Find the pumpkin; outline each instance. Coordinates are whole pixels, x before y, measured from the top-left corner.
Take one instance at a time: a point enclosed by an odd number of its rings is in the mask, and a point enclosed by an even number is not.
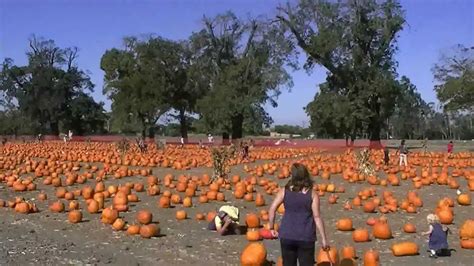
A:
[[[414,225],[410,223],[406,223],[403,227],[403,231],[407,233],[416,233],[416,229],[415,225]]]
[[[87,209],[89,213],[98,213],[100,207],[99,206],[99,202],[93,199],[92,198],[88,204]]]
[[[160,228],[155,224],[147,224],[149,225],[144,225],[140,226],[139,232],[142,237],[145,238],[150,238],[156,236],[160,233]]]
[[[129,225],[127,229],[127,234],[131,235],[135,235],[139,234],[140,230],[140,226],[138,225]]]
[[[183,220],[187,218],[187,214],[186,211],[182,210],[180,210],[176,212],[176,219],[179,220]]]
[[[260,237],[264,239],[273,239],[276,238],[272,235],[271,230],[270,230],[266,228],[263,228],[259,230]]]
[[[443,224],[450,224],[452,223],[454,219],[452,211],[449,209],[442,209],[438,211],[437,214],[439,218],[439,221]]]
[[[128,199],[127,194],[123,191],[118,191],[113,199],[113,205],[115,206],[122,205],[126,205],[128,203]]]
[[[371,226],[375,225],[375,224],[377,221],[377,219],[373,217],[369,217],[366,222],[367,225]]]
[[[73,200],[69,202],[69,207],[68,205],[69,210],[75,210],[79,209],[79,202],[75,200]]]
[[[461,238],[461,242],[464,240],[468,240],[473,241],[474,239],[474,219],[468,219],[462,224],[459,230],[459,237]],[[469,246],[470,243],[467,241],[465,241],[465,245]],[[465,248],[467,247],[462,247]]]
[[[15,205],[15,210],[16,212],[24,214],[28,214],[30,211],[30,207],[28,203],[24,202],[20,202]]]
[[[50,210],[50,211],[59,213],[64,211],[65,207],[63,203],[60,201],[56,201],[52,203],[49,208]]]
[[[466,205],[471,205],[471,199],[470,195],[466,193],[461,193],[463,194],[458,195],[457,200],[459,204],[459,205],[468,206]]]
[[[201,213],[197,213],[195,217],[196,217],[196,220],[201,221],[201,220],[205,220],[205,216]]]
[[[118,217],[118,211],[114,209],[111,207],[107,208],[105,208],[102,212],[101,219],[102,223],[107,224],[113,224]]]
[[[246,235],[246,239],[249,241],[256,241],[261,240],[260,232],[257,230],[253,228],[248,230],[247,229]]]
[[[363,229],[359,228],[360,229],[355,229],[352,234],[352,237],[355,242],[367,242],[370,240],[368,231],[367,229]]]
[[[376,207],[377,207],[375,203],[374,202],[369,200],[364,203],[363,208],[364,212],[368,213],[372,213],[375,212]]]
[[[114,230],[119,231],[123,230],[125,226],[125,221],[123,219],[119,218],[118,218],[113,222],[112,226]]]
[[[47,195],[46,194],[42,192],[43,193],[39,193],[38,195],[38,199],[42,201],[46,200],[47,199]]]
[[[377,266],[380,264],[379,257],[379,252],[372,249],[369,250],[364,253],[364,266]]]
[[[136,220],[141,224],[145,225],[151,223],[152,221],[153,216],[152,213],[146,210],[142,210],[138,212],[136,216]]]
[[[338,265],[339,261],[337,249],[334,247],[330,247],[330,249],[326,251],[321,248],[320,249],[317,256],[316,260],[319,265],[319,263],[328,262],[334,265]]]
[[[74,223],[78,223],[82,221],[82,212],[78,210],[73,210],[68,213],[68,218],[69,222]]]
[[[247,245],[244,249],[241,254],[240,261],[242,266],[259,266],[263,265],[266,261],[267,252],[265,246],[260,242],[251,242],[251,243]]]
[[[461,239],[460,242],[462,248],[467,249],[474,249],[474,239]]]
[[[343,218],[338,220],[336,226],[338,230],[343,231],[352,231],[353,229],[353,224],[351,219],[349,218]]]
[[[386,220],[387,219],[379,219],[379,221],[375,223],[372,229],[373,236],[378,239],[388,239],[392,238],[392,234],[391,229],[389,225]]]
[[[265,204],[265,200],[262,194],[258,193],[257,193],[255,201],[255,203],[257,207],[262,206],[266,205]]]
[[[186,207],[192,207],[192,201],[191,197],[185,197],[183,200],[183,206]]]
[[[245,221],[248,228],[256,228],[260,227],[260,220],[257,214],[251,213],[250,213],[246,215],[246,217]]]
[[[215,211],[211,211],[207,213],[206,217],[206,221],[209,222],[213,221],[217,214]]]
[[[352,246],[344,246],[341,250],[341,258],[345,259],[350,258],[356,258],[356,252],[354,247]]]
[[[163,195],[164,196],[161,196],[158,203],[159,207],[164,208],[169,208],[170,206],[170,198]]]
[[[392,245],[391,249],[394,256],[405,256],[418,255],[419,249],[417,244],[413,242],[403,242],[399,243],[396,243]]]

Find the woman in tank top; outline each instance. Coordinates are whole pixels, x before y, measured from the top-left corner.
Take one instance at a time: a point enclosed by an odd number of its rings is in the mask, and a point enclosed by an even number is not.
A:
[[[327,241],[323,222],[320,214],[319,197],[313,189],[313,184],[309,172],[305,166],[296,162],[291,169],[291,178],[285,187],[278,192],[269,210],[269,225],[273,235],[280,238],[281,249],[283,261],[283,265],[288,266],[293,265],[297,265],[297,261],[301,266],[308,265],[314,265],[316,234],[316,226],[321,236],[322,246],[324,250],[328,250]],[[273,230],[276,210],[283,202],[285,210],[278,233]]]

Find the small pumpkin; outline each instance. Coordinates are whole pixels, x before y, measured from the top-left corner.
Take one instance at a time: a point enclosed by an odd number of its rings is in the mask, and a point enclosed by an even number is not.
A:
[[[144,238],[150,238],[156,236],[160,233],[160,228],[155,224],[147,224],[149,225],[144,225],[140,226],[140,230],[139,231],[140,235]]]
[[[127,229],[127,234],[131,235],[135,235],[139,234],[140,230],[140,226],[138,225],[129,225]]]
[[[82,221],[82,212],[78,210],[71,210],[68,214],[68,218],[69,222],[74,223],[78,223]]]
[[[248,228],[256,228],[260,227],[260,220],[257,214],[251,213],[250,213],[246,215],[246,217],[245,221]]]
[[[185,220],[187,218],[187,214],[186,211],[182,210],[178,210],[176,213],[176,219],[179,220]]]
[[[123,219],[119,218],[118,218],[113,222],[112,226],[114,230],[119,231],[123,230],[125,226],[125,221]]]
[[[136,218],[136,220],[141,224],[145,225],[151,223],[152,221],[153,216],[152,213],[146,210],[141,210],[137,213]]]
[[[261,240],[260,232],[257,230],[252,228],[252,229],[247,230],[246,235],[246,239],[249,241],[257,241]]]
[[[372,249],[370,249],[364,253],[364,266],[378,266],[380,265],[379,252]]]
[[[64,211],[65,207],[63,203],[60,201],[56,201],[52,203],[49,208],[50,210],[50,211],[59,213]]]
[[[343,218],[338,220],[336,226],[338,230],[343,231],[352,231],[353,229],[353,224],[352,219],[348,218]]]
[[[111,207],[107,208],[105,208],[102,212],[101,219],[102,223],[109,224],[113,224],[118,217],[118,211],[114,209]]]
[[[352,246],[344,246],[341,250],[341,258],[345,259],[352,258],[356,258],[356,252],[354,247]]]
[[[355,242],[367,242],[370,240],[369,233],[367,229],[359,228],[360,229],[355,229],[352,234],[352,237]]]
[[[466,193],[461,193],[463,194],[458,195],[457,200],[459,205],[466,206],[471,205],[471,199],[470,195]]]
[[[406,233],[416,233],[416,229],[415,225],[414,225],[410,223],[406,223],[403,227],[403,231]]]

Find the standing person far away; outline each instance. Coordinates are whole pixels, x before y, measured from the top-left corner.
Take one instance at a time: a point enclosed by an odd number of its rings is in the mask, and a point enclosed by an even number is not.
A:
[[[401,167],[403,163],[404,166],[407,166],[407,158],[408,150],[405,143],[405,139],[401,140],[401,143],[398,151],[399,153],[400,159],[399,164]]]
[[[451,154],[453,151],[454,146],[453,141],[450,141],[447,146],[447,150],[448,154]]]
[[[280,240],[283,265],[288,266],[298,265],[303,266],[315,264],[315,243],[317,239],[316,234],[316,226],[320,234],[323,250],[328,251],[329,247],[327,243],[326,235],[323,221],[320,215],[320,200],[318,195],[313,189],[313,184],[309,172],[305,166],[296,162],[291,168],[291,178],[284,189],[280,189],[271,205],[269,212],[269,226],[273,236],[278,236]],[[274,231],[275,213],[280,204],[284,204],[285,209],[280,228],[278,233]]]

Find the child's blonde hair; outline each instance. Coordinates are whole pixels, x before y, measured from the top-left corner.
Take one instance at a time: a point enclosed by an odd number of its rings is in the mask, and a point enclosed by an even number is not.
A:
[[[439,217],[435,214],[429,214],[427,217],[427,219],[428,223],[432,224],[434,223],[438,223],[439,221]]]

